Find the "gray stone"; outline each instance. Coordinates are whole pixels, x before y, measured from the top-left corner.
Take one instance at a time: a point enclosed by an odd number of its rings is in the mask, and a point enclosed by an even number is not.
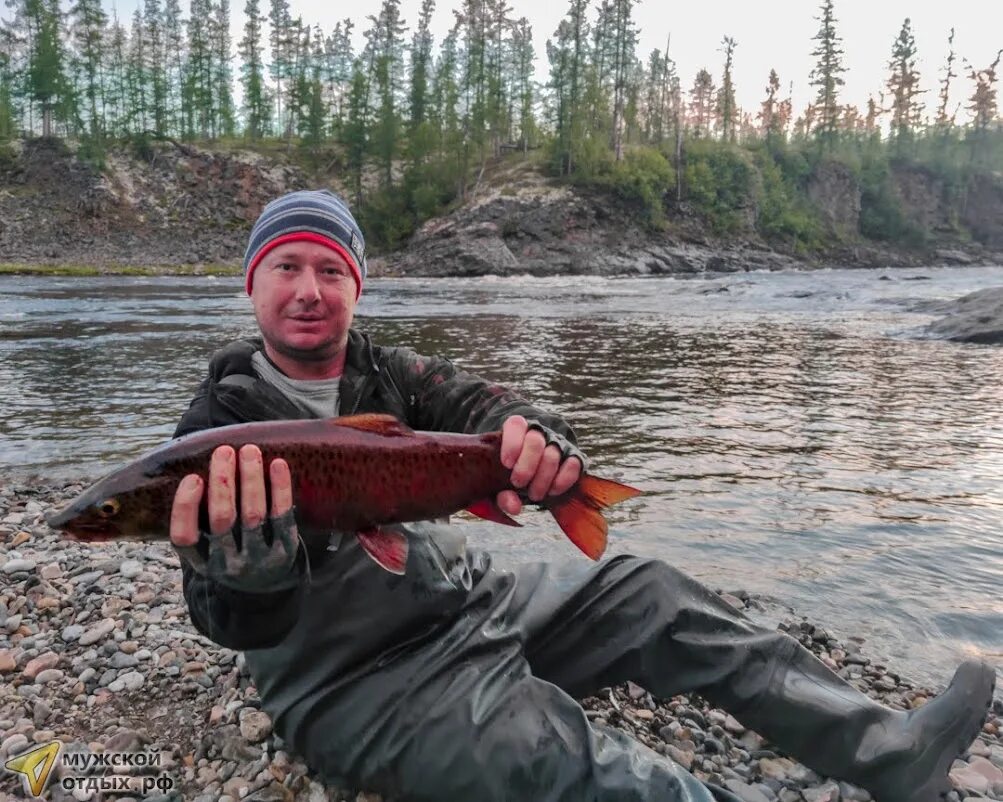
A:
[[[15,573],[26,572],[33,572],[36,567],[36,562],[28,559],[12,559],[3,564],[1,571],[6,574],[10,575]]]
[[[93,644],[106,637],[115,629],[115,621],[112,619],[105,619],[88,629],[79,637],[79,645],[86,646]]]
[[[807,802],[839,802],[840,798],[840,792],[838,784],[834,781],[829,781],[820,786],[812,788],[803,789],[802,794]]]
[[[126,654],[121,652],[117,652],[112,655],[110,662],[111,666],[117,669],[132,668],[139,664],[139,659],[134,655]]]
[[[1003,344],[1003,288],[988,288],[973,292],[950,302],[918,305],[915,310],[946,316],[926,327],[926,332],[932,336],[961,342],[989,344]]]
[[[145,675],[136,671],[132,671],[125,674],[120,678],[126,689],[132,691],[137,690],[143,686],[145,682]]]
[[[745,802],[771,802],[770,798],[763,794],[762,792],[742,781],[733,779],[727,779],[724,784],[726,788]]]
[[[63,641],[68,643],[78,641],[83,634],[85,630],[83,626],[78,624],[72,624],[65,627],[61,632],[61,637]]]
[[[259,711],[251,710],[240,717],[240,729],[241,735],[251,743],[258,743],[263,740],[271,733],[272,727],[272,723],[270,717],[264,711]]]
[[[142,572],[144,567],[142,562],[130,559],[122,562],[118,569],[120,574],[127,579],[131,579],[136,577]]]

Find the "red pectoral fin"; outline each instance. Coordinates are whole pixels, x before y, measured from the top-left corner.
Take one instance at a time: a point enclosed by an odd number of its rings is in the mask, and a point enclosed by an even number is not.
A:
[[[402,533],[374,527],[356,532],[359,543],[366,552],[376,563],[389,572],[399,575],[404,575],[408,552],[408,540]]]
[[[331,419],[331,424],[379,434],[386,436],[410,436],[414,434],[413,430],[392,415],[380,414],[360,414],[335,418]]]
[[[521,527],[522,524],[510,517],[499,508],[493,499],[484,499],[467,507],[467,511],[476,516],[489,521],[510,526]]]

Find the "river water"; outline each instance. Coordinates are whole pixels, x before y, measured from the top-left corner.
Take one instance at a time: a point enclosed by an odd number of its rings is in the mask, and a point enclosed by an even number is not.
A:
[[[943,683],[960,657],[975,654],[1003,666],[1003,349],[926,340],[916,333],[931,318],[909,311],[911,303],[1003,284],[1003,268],[741,274],[684,279],[514,278],[510,279],[370,280],[359,309],[358,323],[382,343],[407,344],[505,384],[571,419],[597,473],[629,481],[646,493],[611,512],[611,553],[631,552],[665,559],[717,588],[766,593],[843,637],[863,637],[866,651],[920,682]],[[255,332],[253,317],[238,279],[0,277],[0,478],[93,476],[169,437],[216,347],[232,338]],[[473,541],[520,558],[584,559],[543,512],[530,511],[522,531],[478,523],[465,524]]]

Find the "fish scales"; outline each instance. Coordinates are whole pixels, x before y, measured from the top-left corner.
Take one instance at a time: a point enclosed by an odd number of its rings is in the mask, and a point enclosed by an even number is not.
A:
[[[333,419],[257,422],[211,429],[171,441],[104,477],[46,520],[79,540],[142,539],[168,538],[173,495],[184,476],[195,473],[207,482],[211,455],[218,446],[258,445],[266,465],[278,457],[289,462],[297,523],[304,538],[313,543],[336,531],[355,532],[364,549],[385,568],[401,574],[406,556],[406,537],[380,529],[387,524],[441,518],[463,509],[498,523],[519,526],[496,506],[497,493],[511,488],[510,471],[501,464],[501,432],[462,434],[415,431],[389,415],[359,415]],[[638,489],[586,474],[563,495],[545,498],[539,505],[549,510],[570,539],[593,560],[606,549],[607,528],[602,509],[639,494]],[[209,518],[203,501],[202,523]]]

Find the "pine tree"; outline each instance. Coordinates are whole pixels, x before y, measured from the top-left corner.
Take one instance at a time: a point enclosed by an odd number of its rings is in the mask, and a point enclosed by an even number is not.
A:
[[[105,67],[106,75],[103,89],[106,129],[111,135],[122,136],[130,133],[129,122],[129,78],[127,33],[115,13],[113,17],[108,37],[108,53]]]
[[[14,96],[15,84],[13,66],[14,47],[12,32],[5,26],[0,26],[0,141],[5,141],[13,138],[17,134],[18,120],[18,111],[15,105]]]
[[[219,0],[218,4],[212,7],[213,14],[211,19],[212,99],[214,110],[214,129],[222,136],[233,136],[235,129],[235,118],[233,98],[231,65],[232,57],[232,46],[229,21],[230,17],[230,0]]]
[[[363,201],[362,190],[362,175],[365,168],[368,145],[367,139],[369,111],[368,106],[369,87],[362,58],[356,60],[353,68],[351,86],[348,98],[346,120],[342,130],[342,140],[346,153],[346,163],[353,189],[355,210],[361,209]]]
[[[42,112],[42,135],[48,137],[53,135],[53,121],[64,122],[72,116],[72,99],[64,68],[64,61],[62,23],[58,0],[27,0],[25,7],[28,23],[34,32],[29,55],[27,77],[28,92],[31,99],[40,105]]]
[[[351,40],[354,23],[347,18],[342,22],[337,23],[334,29],[325,41],[325,88],[326,102],[334,117],[332,127],[337,133],[344,121],[346,100],[351,86],[353,65],[355,60]]]
[[[998,111],[998,92],[996,85],[998,79],[997,70],[1003,57],[1003,50],[1000,50],[991,64],[983,70],[970,69],[969,76],[976,84],[975,90],[970,99],[969,109],[972,113],[972,127],[968,134],[972,144],[971,157],[973,162],[987,161],[989,151],[988,144],[990,127],[995,123]]]
[[[916,45],[909,18],[906,18],[899,34],[895,41],[889,66],[891,73],[887,83],[891,96],[891,137],[896,153],[902,157],[913,141],[915,129],[919,125],[922,108],[917,99],[921,91],[919,87],[920,76],[916,68]]]
[[[406,28],[400,15],[400,0],[383,0],[378,17],[369,16],[372,27],[366,34],[371,49],[374,68],[373,74],[376,92],[376,118],[373,136],[375,152],[382,169],[384,187],[389,188],[393,182],[393,164],[400,146],[399,135],[398,95],[401,89],[404,61],[404,35]]]
[[[841,76],[845,71],[842,62],[843,51],[841,47],[841,39],[836,32],[833,5],[833,0],[823,0],[820,21],[821,26],[813,41],[819,42],[812,54],[817,60],[816,66],[811,75],[811,85],[817,87],[814,120],[812,128],[818,142],[823,150],[831,150],[836,141],[838,133],[840,110],[838,99],[839,89],[845,83]]]
[[[782,140],[783,130],[779,125],[781,120],[780,107],[781,102],[778,97],[780,89],[780,79],[775,69],[771,69],[766,90],[767,94],[766,100],[761,104],[761,110],[758,116],[760,123],[760,129],[768,145],[773,148]]]
[[[213,104],[214,66],[214,54],[210,21],[213,17],[211,0],[191,0],[190,18],[188,22],[188,58],[185,81],[184,102],[186,106],[187,135],[207,139],[216,137],[217,115]]]
[[[166,132],[168,115],[167,106],[167,86],[164,43],[163,20],[159,0],[144,0],[143,25],[143,41],[142,53],[144,61],[144,76],[149,89],[149,110],[154,132],[161,136]]]
[[[737,111],[733,78],[733,60],[734,50],[737,44],[734,38],[725,36],[722,42],[725,54],[725,62],[723,82],[718,94],[717,107],[719,123],[722,135],[722,139],[726,142],[734,142],[737,117]]]
[[[637,37],[637,31],[632,19],[632,9],[637,0],[613,0],[613,27],[612,31],[614,60],[612,65],[613,85],[613,120],[612,143],[615,161],[623,161],[624,130],[626,125],[625,114],[629,81],[635,60],[635,48]]]
[[[100,139],[105,128],[104,109],[99,109],[99,96],[103,96],[102,77],[102,60],[104,52],[105,29],[109,21],[98,0],[78,0],[71,10],[74,21],[74,40],[80,55],[85,78],[84,95],[86,99],[88,119],[88,131],[91,139]]]
[[[536,133],[536,125],[533,112],[534,98],[533,65],[535,58],[532,36],[532,28],[527,18],[523,17],[516,22],[513,39],[513,51],[515,63],[513,93],[518,102],[519,138],[524,153],[529,149]]]
[[[269,43],[271,56],[270,73],[275,85],[275,119],[279,135],[283,135],[288,130],[285,112],[286,82],[290,72],[290,51],[292,46],[290,9],[288,0],[270,0],[269,20],[270,24]]]
[[[238,45],[238,53],[241,59],[241,84],[243,88],[244,104],[243,108],[246,122],[246,135],[252,140],[259,140],[268,129],[270,118],[270,104],[265,83],[263,58],[262,25],[265,21],[260,9],[260,0],[247,0],[244,11],[245,17],[244,35]]]
[[[691,91],[690,110],[690,124],[694,138],[708,137],[710,133],[715,107],[715,89],[712,75],[705,69],[700,69],[697,74]]]
[[[143,29],[142,11],[137,7],[133,15],[129,43],[126,72],[127,90],[127,110],[126,114],[127,128],[130,133],[142,133],[148,129],[148,100],[147,59],[145,55],[146,38]]]
[[[429,74],[432,64],[432,36],[430,30],[431,17],[435,6],[435,0],[423,0],[418,20],[418,25],[412,41],[411,54],[411,70],[409,115],[409,128],[413,131],[425,121],[428,102],[428,92]]]
[[[179,0],[165,0],[163,15],[163,31],[165,58],[165,81],[166,129],[178,135],[183,134],[182,106],[182,84],[184,79],[186,50],[185,45],[184,24]]]
[[[956,111],[949,113],[950,92],[952,80],[958,76],[954,71],[954,63],[956,59],[956,55],[953,44],[956,30],[952,27],[948,39],[948,54],[944,71],[944,76],[940,84],[939,103],[935,123],[937,131],[943,136],[947,136],[955,126]]]

